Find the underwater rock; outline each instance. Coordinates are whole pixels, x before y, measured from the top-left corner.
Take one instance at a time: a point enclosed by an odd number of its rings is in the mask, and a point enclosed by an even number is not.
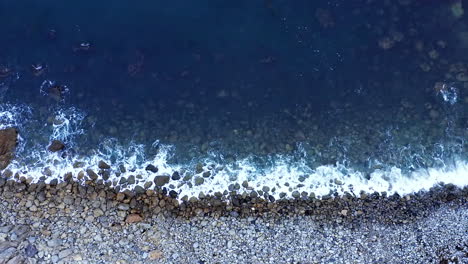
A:
[[[64,94],[67,92],[67,87],[63,85],[53,84],[48,90],[48,96],[54,100],[58,102],[62,101],[63,99]]]
[[[65,148],[65,144],[62,142],[58,140],[53,140],[50,145],[49,144],[48,150],[52,152],[57,152],[63,150]]]
[[[0,130],[0,169],[2,170],[6,168],[14,157],[14,152],[17,145],[17,142],[18,132],[16,128],[6,128],[8,129],[4,129]]]

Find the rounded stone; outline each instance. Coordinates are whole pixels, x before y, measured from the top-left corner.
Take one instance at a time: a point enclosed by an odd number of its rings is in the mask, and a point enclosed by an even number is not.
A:
[[[171,179],[174,180],[180,180],[181,176],[180,178],[180,175],[178,171],[175,171],[172,175]]]
[[[300,193],[297,191],[293,191],[292,193],[292,197],[296,199],[299,198],[300,198]]]
[[[204,182],[204,178],[202,177],[197,176],[196,178],[195,176],[194,182],[195,186],[198,186],[203,184]]]
[[[134,184],[135,182],[135,176],[134,175],[130,175],[127,180],[127,183],[130,184]]]
[[[154,178],[154,182],[157,187],[161,187],[168,183],[169,183],[170,177],[165,175],[159,175],[161,176],[157,176]]]
[[[148,171],[155,173],[158,172],[158,168],[155,166],[151,164],[150,164],[146,166],[145,170]]]

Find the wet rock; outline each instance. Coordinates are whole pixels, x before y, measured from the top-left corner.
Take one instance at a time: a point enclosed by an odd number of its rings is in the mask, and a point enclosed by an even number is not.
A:
[[[57,152],[62,150],[65,149],[65,144],[62,142],[58,140],[53,140],[50,145],[49,144],[48,150],[52,152]]]
[[[98,175],[91,169],[87,169],[86,172],[88,176],[89,176],[91,180],[96,180],[98,179]]]
[[[162,176],[157,176],[154,178],[154,182],[156,186],[160,187],[165,185],[165,184],[169,183],[170,177],[165,175],[160,175]]]
[[[110,173],[107,169],[106,171],[102,171],[101,175],[103,180],[107,181],[110,177]]]
[[[130,175],[127,180],[127,183],[130,184],[134,184],[135,182],[135,176],[134,175]]]
[[[249,187],[248,181],[243,181],[242,183],[242,187],[247,188]]]
[[[197,176],[196,178],[195,176],[194,182],[195,186],[198,186],[203,184],[204,182],[204,178],[202,177]]]
[[[142,194],[145,193],[145,188],[138,185],[136,187],[135,185],[134,192],[138,194]]]
[[[0,169],[2,170],[6,168],[14,157],[14,152],[17,144],[18,132],[15,128],[6,128],[8,129],[4,129],[0,130]]]
[[[105,162],[102,160],[100,160],[98,164],[98,167],[101,169],[109,169],[111,168],[110,165],[109,165]]]
[[[178,195],[176,191],[172,190],[169,192],[169,195],[170,197],[175,199],[175,197],[176,199]]]
[[[295,199],[299,199],[297,198],[301,197],[301,194],[297,191],[295,191],[291,194],[293,198],[294,197]]]
[[[125,177],[121,177],[119,183],[120,185],[125,184],[127,183],[127,179]]]
[[[81,168],[85,166],[85,163],[81,161],[77,161],[73,163],[73,168]]]
[[[50,186],[57,186],[58,184],[58,180],[59,179],[56,178],[52,179],[49,183]]]
[[[144,183],[144,189],[148,189],[152,186],[153,182],[149,181],[148,181]]]
[[[211,172],[210,171],[206,171],[202,174],[203,176],[203,177],[207,178],[211,176]]]
[[[175,171],[172,175],[172,180],[180,180],[181,177],[178,171]]]
[[[196,171],[197,175],[198,173],[202,173],[203,171],[203,164],[199,163],[196,165]]]
[[[119,164],[119,169],[121,173],[126,173],[126,169],[124,165],[122,163],[120,166]]]
[[[65,182],[71,182],[73,180],[73,176],[71,172],[66,172],[68,173],[65,173],[63,178]]]
[[[158,168],[155,166],[151,164],[150,164],[146,166],[145,170],[148,171],[155,173],[158,172]]]

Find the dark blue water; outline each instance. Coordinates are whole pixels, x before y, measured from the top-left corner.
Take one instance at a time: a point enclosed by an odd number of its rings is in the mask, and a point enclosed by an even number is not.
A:
[[[127,1],[98,2],[22,1],[2,0],[0,4],[0,65],[4,72],[0,80],[3,111],[18,105],[16,121],[3,119],[4,126],[13,125],[20,127],[23,140],[18,156],[25,160],[46,166],[45,150],[51,139],[60,139],[68,146],[60,158],[74,161],[95,155],[117,166],[121,162],[141,166],[163,150],[172,153],[163,159],[177,167],[167,171],[180,170],[180,166],[192,170],[196,165],[223,164],[235,164],[236,170],[246,162],[267,171],[247,173],[247,178],[256,179],[258,175],[277,175],[268,169],[280,167],[279,161],[300,170],[290,174],[316,174],[319,166],[342,166],[355,172],[343,172],[344,177],[359,171],[361,179],[370,180],[376,170],[400,169],[405,176],[422,169],[458,167],[457,162],[466,162],[468,115],[467,68],[468,21],[461,2],[405,0],[397,1],[242,1],[144,1],[137,4]],[[215,183],[217,177],[207,177]],[[132,154],[137,160],[128,161]]]

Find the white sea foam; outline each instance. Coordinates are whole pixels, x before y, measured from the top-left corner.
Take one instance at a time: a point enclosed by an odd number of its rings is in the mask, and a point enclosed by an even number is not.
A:
[[[259,157],[251,156],[226,165],[223,161],[221,153],[211,152],[211,155],[185,163],[171,163],[170,159],[175,152],[174,146],[161,144],[157,141],[151,146],[157,149],[157,154],[151,157],[147,156],[144,145],[135,143],[125,146],[120,144],[116,139],[109,138],[104,140],[94,152],[85,156],[73,155],[63,158],[57,153],[48,152],[44,146],[21,150],[20,157],[28,157],[32,162],[26,163],[19,158],[13,161],[8,168],[14,173],[31,178],[33,182],[42,181],[49,182],[54,179],[62,181],[65,174],[71,172],[74,179],[78,181],[78,174],[89,169],[99,173],[98,163],[102,160],[111,165],[109,181],[116,187],[122,177],[136,176],[136,184],[126,185],[125,189],[133,189],[136,185],[143,186],[149,181],[153,181],[155,176],[170,175],[177,171],[181,174],[181,180],[172,180],[164,186],[177,192],[179,196],[196,197],[201,193],[210,194],[227,190],[234,187],[241,193],[261,190],[268,186],[269,195],[279,199],[282,192],[288,197],[292,197],[293,192],[312,194],[319,197],[333,193],[343,194],[349,192],[357,194],[361,192],[385,192],[389,194],[398,193],[402,195],[428,189],[441,182],[463,187],[468,185],[468,162],[461,158],[453,158],[451,165],[435,168],[420,169],[405,174],[402,169],[395,167],[384,169],[377,169],[368,175],[342,164],[327,164],[314,168],[309,167],[307,160],[312,158],[301,152],[297,156],[279,155],[259,158],[264,162],[258,163]],[[50,138],[73,142],[76,136],[85,133],[81,125],[85,114],[73,108],[56,111],[57,122],[53,124]],[[0,120],[5,120],[4,126],[15,126],[20,119],[15,115],[24,111],[19,108],[11,107],[7,108],[3,107],[0,116]],[[150,164],[159,168],[157,173],[148,172],[145,168]],[[198,163],[203,164],[203,172],[196,173],[196,169]],[[195,185],[196,177],[203,178],[203,184]],[[123,165],[126,169],[125,173],[120,172],[119,165]],[[204,178],[203,173],[210,171],[210,176]],[[81,162],[81,167],[74,166],[75,162]],[[243,186],[243,182],[248,182],[248,187]]]

